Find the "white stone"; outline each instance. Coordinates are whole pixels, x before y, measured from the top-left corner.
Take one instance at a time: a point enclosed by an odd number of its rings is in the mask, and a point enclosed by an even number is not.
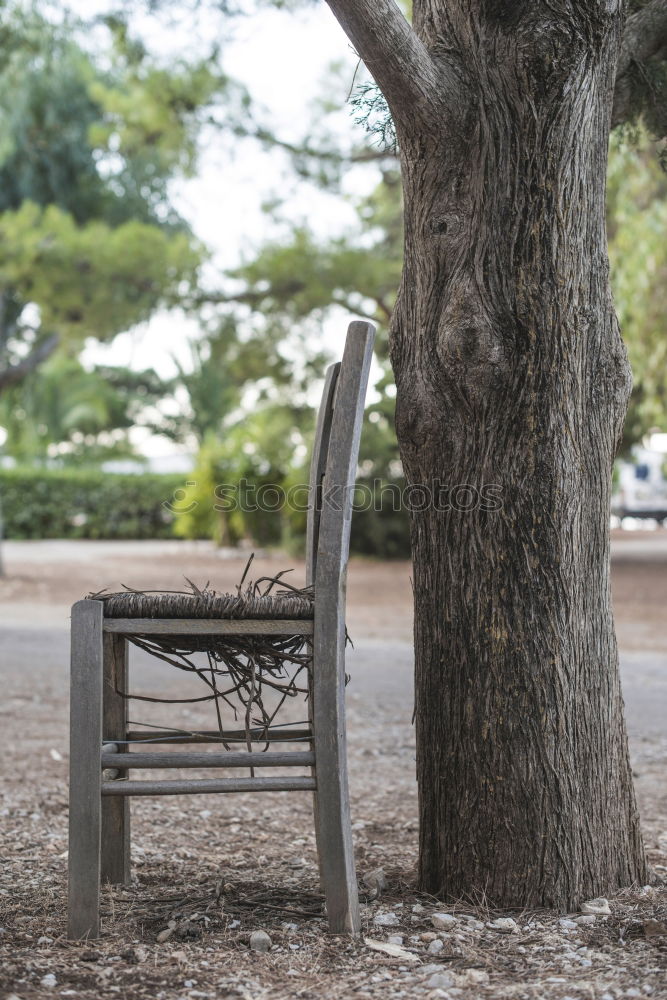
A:
[[[561,928],[566,929],[577,929],[577,924],[572,920],[567,918],[559,919],[559,924]]]
[[[470,968],[456,975],[456,984],[463,987],[487,984],[489,981],[489,974],[485,970]]]
[[[446,989],[455,985],[454,977],[450,973],[440,971],[430,976],[426,985],[432,989]]]
[[[412,913],[419,914],[417,913],[422,913],[425,911],[425,907],[418,903],[412,906]]]
[[[469,931],[476,931],[483,930],[485,925],[482,921],[477,920],[473,918],[468,918],[465,925],[462,929]]]
[[[41,986],[51,989],[56,986],[56,977],[54,973],[49,973],[44,975],[40,981]]]
[[[396,914],[392,912],[382,912],[375,915],[373,923],[378,926],[397,926],[400,922]]]
[[[436,938],[435,940],[431,941],[429,945],[427,950],[429,954],[435,955],[442,951],[444,946],[442,941]]]
[[[605,897],[600,897],[585,901],[581,905],[581,914],[606,915],[610,915],[611,913],[609,902]]]
[[[388,943],[400,946],[403,945],[404,939],[402,935],[392,935],[388,937]]]
[[[250,937],[250,949],[257,952],[267,952],[271,949],[272,943],[270,936],[264,930],[257,930],[252,933]]]
[[[587,925],[593,924],[597,921],[595,915],[591,914],[585,914],[587,915],[582,915],[575,918],[576,925]]]
[[[447,931],[452,930],[457,923],[457,918],[451,914],[447,913],[434,913],[431,917],[431,922],[434,927],[438,929]]]
[[[505,918],[501,917],[487,923],[486,926],[490,929],[497,931],[497,932],[510,934],[518,931],[518,926],[516,922],[513,918]]]

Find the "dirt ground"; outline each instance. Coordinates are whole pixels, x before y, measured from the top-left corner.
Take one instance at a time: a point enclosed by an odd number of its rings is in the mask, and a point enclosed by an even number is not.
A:
[[[343,997],[536,998],[610,1000],[624,996],[667,997],[667,723],[667,536],[642,532],[614,539],[613,585],[631,747],[647,849],[654,873],[650,886],[632,887],[610,899],[610,915],[491,912],[481,905],[442,903],[415,891],[417,812],[411,703],[412,680],[410,571],[407,564],[352,560],[348,591],[348,627],[356,646],[348,655],[348,702],[351,794],[357,864],[363,892],[363,937],[354,941],[328,935],[321,912],[309,795],[294,794],[182,797],[132,800],[133,884],[103,892],[103,934],[99,940],[76,944],[65,941],[67,810],[68,615],[71,603],[89,591],[124,584],[143,589],[181,587],[183,576],[225,590],[237,584],[246,558],[214,551],[207,545],[183,543],[8,543],[5,547],[7,577],[0,582],[0,721],[5,769],[0,817],[0,997],[155,998],[325,999]],[[136,690],[184,693],[183,681],[138,653],[131,662]],[[193,728],[205,722],[197,705],[173,709],[169,723]],[[256,559],[252,576],[271,575],[294,561],[275,556]],[[267,954],[249,949],[250,935],[259,928],[269,934],[273,946]],[[303,566],[296,564],[293,583],[302,584]],[[141,721],[159,718],[142,707]]]

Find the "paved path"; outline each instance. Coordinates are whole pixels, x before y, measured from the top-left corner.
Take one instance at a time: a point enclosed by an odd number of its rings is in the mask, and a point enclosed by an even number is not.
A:
[[[352,678],[348,690],[358,711],[371,710],[399,714],[402,722],[411,715],[413,692],[413,653],[409,644],[360,639],[348,653],[348,671]],[[49,628],[30,629],[6,627],[0,628],[0,682],[5,693],[18,686],[25,687],[25,672],[29,671],[36,688],[48,689],[57,697],[66,697],[68,688],[69,639],[66,630]],[[667,740],[667,654],[648,652],[621,652],[621,667],[627,719],[631,739]],[[133,674],[138,683],[148,685],[159,677],[163,669],[161,664],[137,652]]]

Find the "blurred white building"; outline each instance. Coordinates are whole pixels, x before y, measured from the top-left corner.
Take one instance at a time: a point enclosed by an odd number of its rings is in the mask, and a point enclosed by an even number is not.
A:
[[[634,447],[631,461],[618,460],[617,465],[619,475],[616,489],[612,501],[612,513],[621,520],[624,527],[633,527],[631,520],[640,521],[653,521],[661,524],[667,521],[667,479],[664,474],[667,464],[667,433],[653,433],[646,438],[644,444]]]

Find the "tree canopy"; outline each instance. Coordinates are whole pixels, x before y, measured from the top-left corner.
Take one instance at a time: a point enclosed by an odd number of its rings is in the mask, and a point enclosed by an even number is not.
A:
[[[148,318],[159,306],[177,304],[194,284],[204,251],[170,202],[169,183],[176,174],[194,170],[197,137],[203,111],[226,85],[204,61],[166,68],[151,59],[140,44],[133,45],[122,28],[112,21],[107,25],[105,55],[87,50],[81,24],[67,16],[61,24],[49,21],[35,9],[15,3],[7,8],[0,46],[0,390],[17,383],[62,345],[80,346],[87,336],[104,340]]]

